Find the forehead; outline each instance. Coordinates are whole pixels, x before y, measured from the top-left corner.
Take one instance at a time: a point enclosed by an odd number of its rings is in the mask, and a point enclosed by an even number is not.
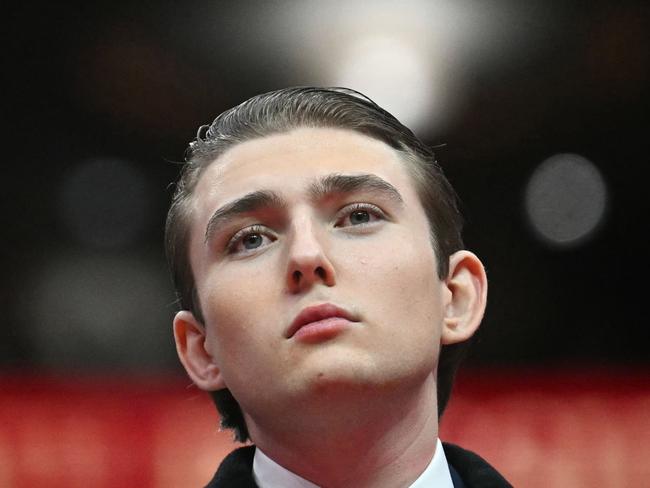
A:
[[[202,214],[210,211],[222,204],[252,191],[267,189],[298,195],[316,179],[332,174],[373,174],[387,181],[398,188],[403,197],[416,196],[413,184],[405,162],[396,151],[381,141],[350,130],[325,128],[302,128],[247,141],[232,147],[206,168],[201,176],[194,193],[193,206],[195,220],[201,221]]]

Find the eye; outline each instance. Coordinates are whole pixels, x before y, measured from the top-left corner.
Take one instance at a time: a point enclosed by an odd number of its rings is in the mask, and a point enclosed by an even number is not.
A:
[[[336,222],[336,227],[357,227],[367,225],[387,218],[384,213],[378,206],[366,203],[354,203],[356,204],[348,205],[339,211]]]
[[[264,226],[256,225],[239,230],[230,240],[227,246],[227,252],[230,254],[244,254],[253,252],[268,245],[276,239]]]

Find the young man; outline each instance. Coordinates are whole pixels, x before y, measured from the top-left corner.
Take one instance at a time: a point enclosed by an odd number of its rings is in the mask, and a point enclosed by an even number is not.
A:
[[[477,256],[463,249],[456,197],[429,149],[391,115],[357,92],[344,89],[290,88],[257,96],[220,115],[209,127],[202,127],[192,144],[173,199],[166,227],[167,250],[182,310],[174,318],[174,333],[179,357],[195,385],[212,393],[226,427],[234,428],[237,439],[255,444],[235,451],[224,460],[209,487],[399,487],[506,486],[510,485],[478,456],[438,440],[438,421],[449,397],[454,375],[465,346],[479,325],[485,308],[487,285],[483,267]]]

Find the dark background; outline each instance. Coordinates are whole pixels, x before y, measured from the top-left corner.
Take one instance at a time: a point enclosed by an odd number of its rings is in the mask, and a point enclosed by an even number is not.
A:
[[[430,145],[444,144],[436,154],[461,198],[467,222],[466,243],[486,264],[490,284],[489,309],[469,361],[478,365],[648,365],[647,274],[646,258],[648,98],[650,12],[645,2],[418,2],[408,11],[400,2],[365,2],[352,9],[353,2],[164,2],[20,3],[9,6],[4,68],[6,108],[2,200],[2,257],[0,367],[40,371],[179,371],[170,330],[174,299],[164,262],[163,229],[166,211],[185,148],[200,125],[254,94],[290,85],[331,85],[337,78],[326,73],[358,33],[375,32],[378,14],[385,17],[380,34],[396,37],[409,30],[409,19],[417,19],[417,29],[438,33],[445,8],[458,4],[478,22],[488,14],[495,26],[489,33],[492,48],[480,39],[458,51],[443,45],[433,69],[454,71],[452,81],[436,93],[456,100],[445,118],[431,112],[432,125],[422,124],[414,130]],[[578,153],[597,167],[607,187],[607,210],[599,227],[579,244],[555,247],[539,239],[528,223],[523,203],[527,181],[543,160],[558,153]],[[453,19],[446,23],[456,42],[473,33],[471,26],[455,26]],[[371,87],[353,86],[384,104]]]

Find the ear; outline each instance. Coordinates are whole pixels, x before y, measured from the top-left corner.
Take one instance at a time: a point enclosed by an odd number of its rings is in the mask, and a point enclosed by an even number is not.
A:
[[[221,372],[212,355],[206,348],[206,336],[205,327],[194,316],[190,311],[182,310],[175,315],[173,322],[173,326],[177,352],[180,360],[192,381],[201,389],[207,391],[213,391],[226,388]]]
[[[449,259],[449,269],[448,276],[445,282],[448,290],[446,302],[441,341],[443,345],[452,344],[464,341],[470,338],[478,328],[483,317],[486,305],[487,293],[487,280],[484,268],[477,256],[466,250],[455,252]]]

